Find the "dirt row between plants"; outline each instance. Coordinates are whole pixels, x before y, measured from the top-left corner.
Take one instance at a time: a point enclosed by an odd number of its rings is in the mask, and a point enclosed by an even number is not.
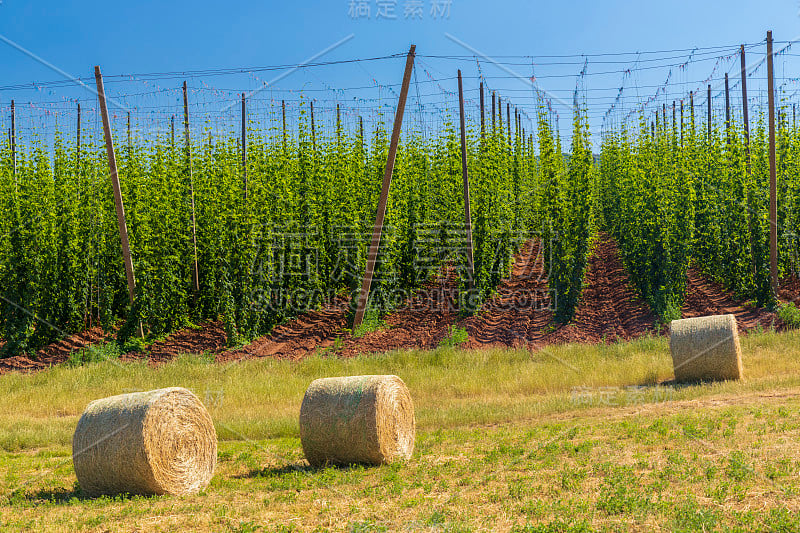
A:
[[[219,321],[207,321],[194,328],[186,328],[175,333],[162,340],[154,342],[144,350],[125,354],[119,358],[123,361],[130,361],[146,359],[153,363],[159,363],[171,360],[183,354],[208,354],[212,356],[227,349],[227,335],[223,323]]]
[[[347,324],[346,315],[348,304],[346,299],[337,299],[321,310],[303,314],[296,318],[274,328],[271,334],[261,338],[246,346],[238,349],[225,351],[217,355],[217,362],[227,363],[249,358],[260,358],[267,357],[296,360],[316,351],[332,346],[337,336],[343,331]]]
[[[51,366],[68,362],[73,353],[87,349],[93,345],[108,342],[113,336],[113,332],[105,332],[99,327],[94,327],[78,334],[72,335],[60,341],[51,344],[37,351],[34,357],[19,355],[0,359],[0,374],[12,371],[20,371],[27,372],[45,369]]]
[[[546,279],[546,266],[539,244],[533,244],[516,257],[512,276],[501,284],[497,296],[486,304],[480,314],[463,322],[470,336],[469,347],[476,348],[491,346],[524,346],[534,350],[549,345],[575,342],[592,344],[628,340],[655,330],[656,318],[647,305],[636,296],[620,259],[616,244],[608,235],[601,234],[587,265],[585,287],[574,316],[569,324],[558,327],[553,325],[553,314]],[[531,305],[520,305],[520,294],[539,294],[539,299]]]
[[[782,301],[791,303],[800,306],[800,278],[794,274],[781,281],[779,292],[779,296]]]
[[[454,269],[447,269],[439,276],[430,280],[401,308],[385,317],[383,326],[356,338],[347,329],[348,300],[339,298],[321,310],[305,313],[276,327],[271,334],[240,348],[228,350],[226,333],[221,321],[207,322],[196,328],[187,328],[151,345],[146,350],[122,356],[123,361],[147,359],[154,364],[168,361],[182,354],[207,354],[222,363],[265,357],[295,360],[320,352],[343,357],[401,349],[434,348],[446,339],[454,325],[467,331],[468,339],[462,346],[471,349],[494,347],[520,347],[536,350],[552,344],[575,343],[608,343],[631,339],[648,334],[666,334],[666,328],[659,328],[656,316],[634,290],[622,262],[616,242],[606,234],[600,234],[588,263],[584,290],[573,320],[567,325],[555,327],[542,248],[538,242],[530,242],[515,256],[511,276],[500,284],[497,291],[476,315],[465,319],[459,316],[457,306],[457,276]],[[773,312],[747,305],[692,267],[687,275],[687,299],[682,309],[683,317],[730,313],[736,316],[740,331],[774,327],[781,330],[784,326]],[[71,353],[96,343],[107,342],[109,337],[97,327],[40,350],[34,358],[19,356],[0,360],[0,374],[11,370],[34,371],[67,361]],[[782,300],[799,293],[800,282],[788,287],[781,292]]]
[[[687,318],[710,315],[727,314],[732,314],[736,317],[739,330],[746,332],[753,329],[766,329],[773,326],[777,329],[783,329],[783,324],[774,312],[750,305],[736,298],[731,292],[726,290],[719,284],[707,278],[697,268],[690,268],[687,274],[687,293],[686,300],[682,309],[682,317]]]

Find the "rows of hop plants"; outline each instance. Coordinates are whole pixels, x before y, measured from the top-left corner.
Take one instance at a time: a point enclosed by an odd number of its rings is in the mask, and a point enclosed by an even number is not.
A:
[[[690,110],[683,119],[651,120],[641,115],[637,126],[616,128],[605,133],[602,140],[598,187],[603,224],[619,243],[623,261],[638,291],[664,321],[679,318],[686,297],[688,268],[694,267],[744,300],[760,306],[775,306],[777,297],[771,291],[769,271],[769,148],[767,124],[763,113],[757,113],[753,120],[748,141],[739,115],[728,121],[712,120],[710,136],[707,122],[701,120]],[[800,183],[797,179],[800,156],[800,132],[788,121],[785,109],[777,126],[778,239],[779,279],[783,282],[798,274],[797,236],[800,229]]]
[[[207,132],[192,138],[190,148],[166,134],[128,138],[118,130],[114,136],[136,281],[135,301],[130,305],[103,136],[85,137],[79,149],[62,131],[55,131],[51,145],[34,137],[16,148],[16,167],[8,144],[0,152],[0,355],[5,356],[34,351],[54,341],[95,326],[116,331],[119,343],[133,342],[140,323],[148,340],[206,320],[223,320],[231,346],[264,335],[282,321],[337,300],[353,303],[361,282],[389,145],[387,121],[381,120],[367,130],[346,127],[340,122],[313,132],[306,106],[288,134],[253,122],[248,131],[246,180],[238,136]],[[368,313],[381,315],[391,311],[444,268],[454,269],[458,280],[458,310],[463,314],[475,313],[508,274],[516,251],[534,235],[553,245],[546,248],[558,304],[557,318],[568,321],[579,297],[594,224],[595,176],[584,109],[576,108],[572,153],[565,158],[550,115],[539,113],[537,139],[508,130],[502,119],[483,130],[470,123],[467,137],[474,243],[474,280],[467,274],[458,117],[444,116],[436,132],[410,132],[401,137]],[[195,226],[199,290],[193,288]]]

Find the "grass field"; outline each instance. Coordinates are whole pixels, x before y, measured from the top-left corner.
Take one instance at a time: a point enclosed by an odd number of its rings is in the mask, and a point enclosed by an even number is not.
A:
[[[578,531],[602,530],[747,531],[800,531],[800,349],[800,334],[766,332],[743,337],[745,382],[675,387],[661,382],[671,378],[671,362],[666,338],[645,338],[634,342],[604,346],[561,346],[537,352],[498,350],[476,352],[445,348],[429,352],[404,352],[346,360],[318,356],[296,363],[256,359],[222,367],[201,356],[184,358],[158,368],[110,361],[75,367],[63,366],[32,375],[7,374],[0,380],[0,530],[121,531],[144,530],[303,531],[307,530]],[[71,460],[71,436],[80,413],[90,400],[118,393],[175,385],[191,388],[209,406],[221,442],[218,469],[207,491],[192,497],[84,498],[77,486]],[[418,427],[417,447],[411,462],[394,466],[311,469],[303,459],[296,421],[304,389],[317,376],[394,372],[407,382],[416,403]]]

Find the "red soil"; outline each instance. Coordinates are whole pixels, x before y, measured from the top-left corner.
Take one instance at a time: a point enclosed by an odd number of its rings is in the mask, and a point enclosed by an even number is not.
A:
[[[469,347],[474,348],[489,346],[524,346],[534,349],[548,345],[573,342],[594,343],[627,340],[653,330],[656,319],[646,304],[636,297],[620,259],[615,241],[602,234],[588,263],[584,290],[574,317],[570,323],[556,328],[552,323],[553,316],[547,291],[543,260],[538,244],[527,247],[517,256],[512,277],[501,284],[497,297],[488,302],[480,314],[465,321],[465,326],[470,335]],[[520,305],[514,302],[515,295],[526,294],[538,295],[537,305]]]
[[[435,348],[448,333],[448,328],[458,319],[457,300],[458,296],[457,277],[455,270],[451,268],[445,271],[444,275],[429,281],[397,311],[384,318],[386,326],[369,332],[358,338],[354,338],[348,334],[344,339],[342,347],[336,350],[337,355],[346,356],[353,356],[364,353],[371,353],[410,348]]]
[[[589,261],[584,283],[585,287],[572,321],[544,339],[549,343],[580,342],[585,343],[612,342],[631,339],[656,331],[657,317],[635,291],[622,262],[616,242],[606,234],[601,234]]]
[[[72,353],[89,347],[95,344],[106,342],[114,333],[105,332],[99,327],[95,327],[81,333],[75,334],[55,343],[49,345],[37,351],[35,357],[29,357],[25,355],[21,355],[0,359],[0,374],[12,371],[21,371],[26,372],[44,369],[54,365],[66,362],[70,357]]]
[[[123,361],[146,359],[155,364],[168,361],[182,354],[200,354],[205,353],[216,354],[225,350],[227,346],[227,337],[222,321],[210,321],[202,324],[197,328],[186,328],[150,345],[144,351],[125,354],[119,359]]]
[[[227,351],[217,356],[217,362],[230,362],[253,357],[271,357],[283,359],[298,359],[316,350],[331,346],[346,324],[347,301],[343,299],[337,299],[324,309],[319,311],[314,311],[301,315],[295,319],[279,326],[275,327],[272,333],[240,349]]]
[[[796,305],[800,305],[800,278],[794,275],[792,275],[781,281],[779,292],[780,299],[786,302],[792,302]]]
[[[745,332],[760,326],[765,329],[774,325],[776,329],[782,329],[783,324],[776,314],[765,309],[747,305],[717,283],[706,278],[696,268],[690,268],[687,275],[688,279],[686,300],[682,310],[682,317],[687,318],[710,315],[727,314],[732,314],[736,317],[738,327],[740,332]]]

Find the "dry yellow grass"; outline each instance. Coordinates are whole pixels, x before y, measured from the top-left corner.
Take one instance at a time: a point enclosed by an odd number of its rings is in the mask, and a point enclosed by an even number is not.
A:
[[[57,369],[33,376],[0,376],[0,401],[15,408],[0,412],[0,530],[105,531],[213,530],[218,531],[377,531],[436,528],[453,531],[588,531],[597,529],[703,531],[723,529],[755,531],[800,530],[797,501],[800,494],[800,362],[797,333],[743,335],[742,348],[749,379],[689,386],[654,386],[673,377],[667,338],[596,347],[564,346],[541,352],[507,351],[467,352],[449,349],[426,352],[404,352],[353,360],[317,358],[299,363],[251,361],[225,368],[188,358],[155,369],[140,365],[119,367],[106,363],[87,368]],[[209,487],[195,496],[85,499],[76,486],[68,439],[87,400],[121,388],[150,389],[177,382],[191,387],[208,406],[221,436],[218,468]],[[410,461],[378,467],[310,468],[303,456],[296,419],[306,384],[319,377],[384,373],[402,376],[414,398],[418,422],[416,449]]]

